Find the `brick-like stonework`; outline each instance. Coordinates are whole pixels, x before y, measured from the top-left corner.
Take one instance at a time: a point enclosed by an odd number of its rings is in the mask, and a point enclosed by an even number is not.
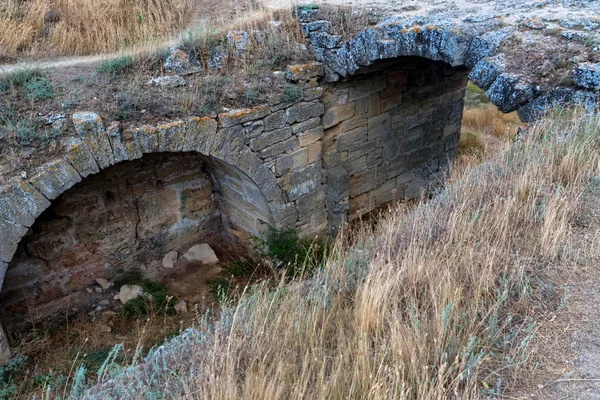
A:
[[[440,182],[450,163],[456,156],[462,116],[464,97],[468,71],[463,67],[453,68],[445,63],[410,57],[393,62],[380,62],[358,71],[352,78],[327,86],[323,98],[326,109],[323,119],[326,128],[324,139],[324,158],[329,226],[334,229],[344,223],[349,218],[356,218],[392,201],[418,197],[422,189],[427,189],[431,183]]]

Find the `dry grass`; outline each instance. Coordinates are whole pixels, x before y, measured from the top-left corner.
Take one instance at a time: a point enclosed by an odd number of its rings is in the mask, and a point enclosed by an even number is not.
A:
[[[69,54],[77,55],[104,52],[117,50],[133,44],[163,38],[184,28],[191,20],[193,13],[193,0],[169,0],[165,1],[151,0],[55,0],[51,2],[47,0],[0,0],[0,57],[14,57],[20,54],[62,55]]]
[[[501,112],[492,104],[488,104],[484,106],[473,108],[466,108],[463,115],[462,125],[464,130],[482,133],[493,136],[500,139],[506,139],[515,134],[518,127],[523,125],[520,121],[516,112],[505,114]]]
[[[400,206],[378,224],[374,231],[362,230],[340,238],[322,271],[305,281],[265,282],[248,288],[237,304],[225,305],[215,322],[198,317],[198,333],[188,335],[170,349],[136,366],[113,369],[100,375],[101,385],[74,388],[75,398],[145,398],[149,397],[293,399],[300,398],[438,399],[496,397],[534,365],[530,344],[536,330],[536,320],[561,306],[561,290],[552,286],[546,273],[560,263],[579,257],[571,238],[582,195],[591,180],[600,178],[600,118],[567,113],[551,117],[536,126],[529,141],[514,146],[483,165],[468,170],[435,198],[411,210]]]

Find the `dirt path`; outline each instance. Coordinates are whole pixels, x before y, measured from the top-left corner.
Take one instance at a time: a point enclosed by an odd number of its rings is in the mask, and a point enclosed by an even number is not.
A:
[[[578,253],[579,264],[575,265],[565,266],[564,270],[558,271],[558,275],[567,275],[568,279],[563,284],[568,288],[567,295],[563,300],[565,305],[546,321],[540,322],[536,348],[541,357],[540,364],[527,388],[518,390],[516,395],[511,394],[510,398],[527,399],[566,399],[583,400],[600,399],[600,176],[585,195],[583,214],[573,235],[574,247]]]

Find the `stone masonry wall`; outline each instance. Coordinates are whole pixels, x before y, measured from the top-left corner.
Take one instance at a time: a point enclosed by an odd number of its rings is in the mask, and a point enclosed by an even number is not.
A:
[[[33,310],[38,317],[44,317],[72,307],[81,307],[91,297],[83,290],[94,285],[96,278],[109,278],[119,271],[141,267],[144,271],[153,261],[159,264],[164,254],[172,250],[182,252],[196,242],[221,243],[221,215],[213,199],[213,185],[200,156],[193,153],[149,155],[137,160],[113,166],[85,180],[61,196],[37,220],[21,243],[6,273],[4,286],[0,298],[3,321],[10,322]]]
[[[456,156],[462,116],[463,102],[467,80],[467,71],[462,68],[452,68],[447,64],[420,58],[407,57],[387,62],[380,62],[358,71],[353,77],[327,87],[323,99],[326,109],[323,119],[325,131],[324,142],[324,164],[326,172],[327,201],[330,228],[334,229],[349,218],[359,217],[393,200],[418,197],[421,190],[441,179],[450,162]]]

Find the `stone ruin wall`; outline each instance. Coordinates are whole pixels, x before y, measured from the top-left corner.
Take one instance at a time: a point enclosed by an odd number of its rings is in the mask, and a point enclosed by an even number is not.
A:
[[[451,161],[456,157],[461,125],[464,98],[468,72],[463,68],[452,68],[447,64],[419,58],[408,57],[390,62],[380,62],[362,70],[343,82],[328,85],[323,99],[326,109],[323,122],[325,129],[323,160],[327,178],[326,182],[330,227],[336,227],[351,219],[359,217],[395,200],[418,197],[423,189],[442,181]]]

